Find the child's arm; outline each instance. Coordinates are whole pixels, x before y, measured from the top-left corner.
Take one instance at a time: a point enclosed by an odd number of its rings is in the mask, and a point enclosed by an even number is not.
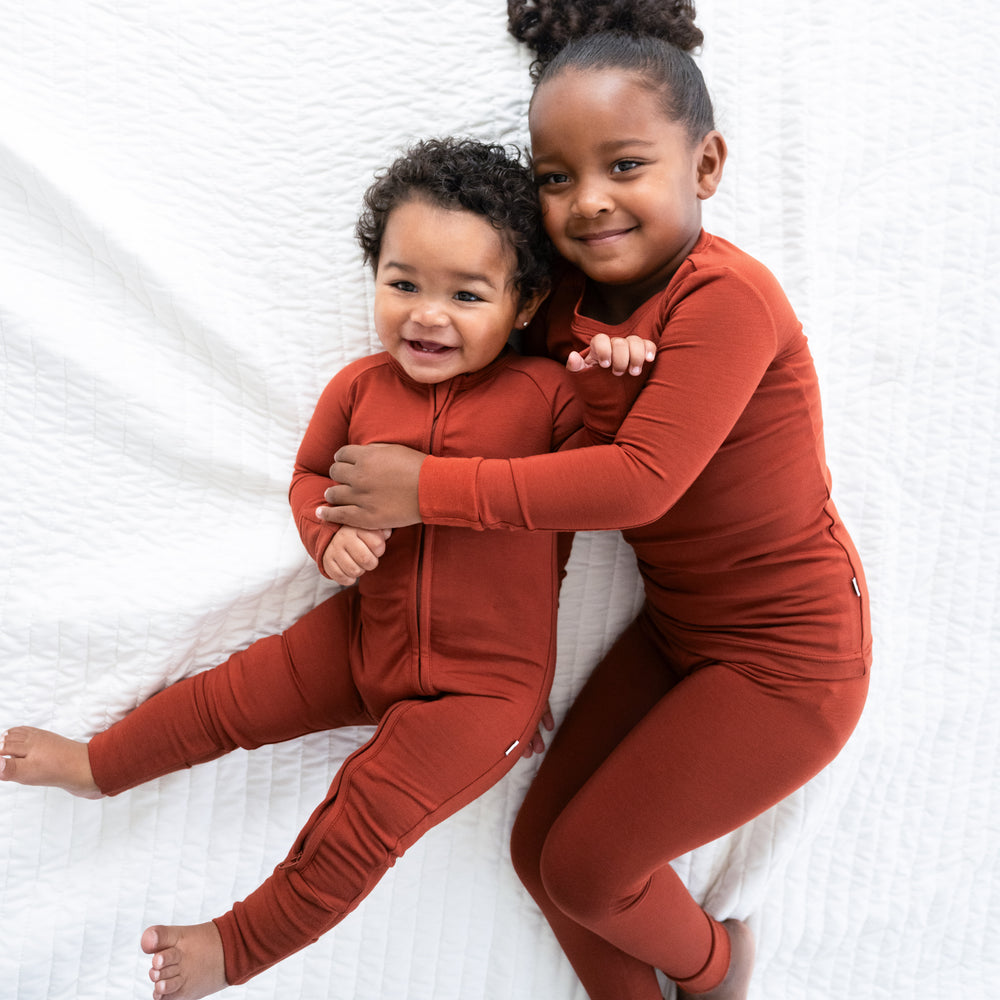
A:
[[[354,584],[360,576],[375,569],[385,549],[385,544],[392,532],[388,529],[382,530],[364,529],[347,526],[341,526],[325,549],[322,562],[324,573],[335,582],[344,586]]]
[[[325,503],[324,492],[334,484],[329,475],[330,457],[349,440],[351,374],[345,369],[333,378],[321,395],[299,448],[289,492],[289,500],[298,530],[304,546],[315,561],[320,571],[327,575],[326,552],[338,530],[337,526],[316,515],[317,508]]]

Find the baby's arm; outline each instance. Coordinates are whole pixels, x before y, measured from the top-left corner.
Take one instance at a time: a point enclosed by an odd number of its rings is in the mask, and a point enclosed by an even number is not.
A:
[[[567,358],[566,367],[570,372],[579,372],[592,367],[610,368],[613,375],[620,376],[626,373],[635,376],[641,374],[645,363],[650,363],[655,360],[657,345],[653,342],[634,335],[612,338],[605,334],[595,334],[588,349],[582,353],[573,350]]]
[[[324,551],[322,562],[324,573],[337,583],[346,586],[353,584],[364,573],[375,569],[385,549],[387,540],[391,534],[390,529],[365,529],[344,525],[339,528]]]

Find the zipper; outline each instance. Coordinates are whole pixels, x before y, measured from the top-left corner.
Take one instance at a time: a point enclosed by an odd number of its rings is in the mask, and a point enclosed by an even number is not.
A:
[[[424,689],[423,681],[425,657],[425,639],[429,638],[423,617],[424,562],[428,534],[432,527],[421,523],[419,534],[416,580],[416,654],[418,687]],[[452,384],[449,382],[441,400],[438,399],[439,386],[435,384],[431,386],[430,398],[431,410],[431,418],[427,436],[425,440],[425,451],[429,454],[435,454],[436,434],[440,419],[450,398]]]

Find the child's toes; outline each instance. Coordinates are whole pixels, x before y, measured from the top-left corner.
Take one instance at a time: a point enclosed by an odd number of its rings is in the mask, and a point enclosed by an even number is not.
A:
[[[170,934],[171,928],[159,925],[155,925],[145,929],[141,937],[140,944],[142,951],[147,954],[153,955],[175,947],[176,943],[176,937]]]
[[[168,996],[176,992],[181,988],[182,984],[181,980],[179,976],[173,976],[156,982],[154,986],[153,997],[159,997]]]
[[[177,948],[167,948],[153,953],[150,963],[150,977],[154,982],[176,975],[176,971],[182,959]]]
[[[16,727],[3,732],[0,738],[0,754],[7,756],[25,756],[25,742],[27,731],[21,727]]]

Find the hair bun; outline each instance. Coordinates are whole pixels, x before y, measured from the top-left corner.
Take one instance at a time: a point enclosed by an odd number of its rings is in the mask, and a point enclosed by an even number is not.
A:
[[[604,31],[619,31],[633,35],[658,37],[687,52],[701,45],[704,36],[695,23],[695,6],[691,0],[508,0],[508,31],[537,54],[536,67],[540,69],[571,41]]]

